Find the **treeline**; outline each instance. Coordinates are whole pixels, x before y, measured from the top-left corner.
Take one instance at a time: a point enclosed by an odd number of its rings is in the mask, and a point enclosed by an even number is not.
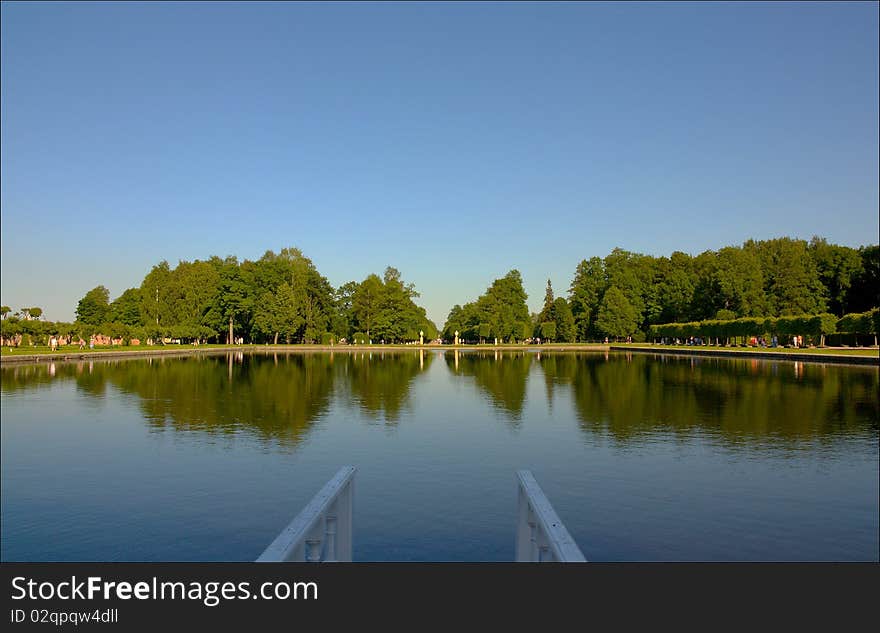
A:
[[[563,342],[599,340],[605,337],[633,336],[633,340],[644,340],[653,324],[728,321],[749,317],[775,317],[829,313],[837,317],[864,312],[880,305],[880,248],[876,245],[856,249],[828,243],[824,238],[815,237],[810,241],[782,238],[760,241],[750,240],[739,246],[731,246],[693,256],[677,251],[666,257],[657,257],[615,249],[604,258],[594,257],[582,261],[576,268],[567,299],[554,298],[549,282],[543,308],[539,314],[529,315],[517,270],[498,280],[475,302],[452,308],[443,331],[444,338],[451,340],[456,329],[468,340],[494,338],[519,340],[531,337]]]
[[[654,325],[807,315],[862,313],[880,305],[880,246],[853,248],[831,244],[817,236],[808,242],[784,237],[706,251],[695,256],[676,251],[668,257],[657,257],[615,249],[605,257],[583,260],[576,268],[566,297],[555,297],[549,280],[542,311],[530,315],[520,273],[516,269],[494,282],[473,302],[452,307],[441,335],[452,342],[457,331],[464,342],[543,340],[563,342],[600,340],[605,337],[646,339]],[[98,332],[114,338],[167,339],[302,343],[325,343],[336,340],[396,343],[434,339],[439,332],[415,300],[419,295],[395,268],[334,288],[299,250],[290,247],[277,254],[268,250],[259,260],[239,262],[235,257],[180,262],[173,270],[166,261],[153,267],[139,287],[128,289],[111,302],[105,286],[93,288],[78,302],[76,323],[47,325],[27,318],[3,318],[3,337],[30,332],[87,335]],[[39,315],[40,308],[26,308],[20,313],[25,317]]]
[[[421,332],[426,340],[437,338],[437,327],[427,318],[425,309],[414,303],[418,295],[413,285],[405,282],[397,269],[388,266],[382,278],[373,273],[360,282],[351,281],[336,289],[318,271],[312,261],[295,248],[284,248],[278,254],[268,250],[258,261],[213,257],[207,260],[182,261],[172,269],[166,260],[154,266],[144,278],[139,287],[127,289],[112,302],[104,285],[92,289],[77,303],[75,323],[45,323],[12,317],[3,319],[3,337],[7,339],[19,333],[74,335],[85,338],[98,333],[114,338],[148,340],[179,339],[188,341],[231,342],[240,339],[253,343],[327,343],[343,339],[393,343],[418,341]]]
[[[732,339],[740,338],[743,342],[746,338],[754,336],[808,336],[813,338],[815,343],[824,345],[826,336],[834,333],[855,334],[877,334],[880,329],[880,309],[876,308],[863,313],[851,313],[839,319],[831,314],[806,315],[782,317],[755,317],[730,320],[708,320],[699,322],[653,325],[649,327],[649,336],[655,340],[663,338],[682,339],[693,337],[700,337],[720,344],[722,338],[727,344]]]

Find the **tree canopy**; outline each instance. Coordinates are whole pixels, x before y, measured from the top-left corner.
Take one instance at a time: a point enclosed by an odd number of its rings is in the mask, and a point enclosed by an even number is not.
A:
[[[880,248],[877,244],[855,248],[833,244],[818,236],[809,241],[784,237],[743,243],[693,255],[677,251],[667,257],[647,255],[616,248],[604,257],[593,256],[577,264],[566,297],[557,297],[549,279],[540,313],[530,315],[520,273],[516,268],[494,281],[476,300],[451,307],[442,331],[443,338],[452,341],[457,330],[464,341],[495,339],[509,343],[537,336],[561,342],[593,340],[648,331],[652,325],[807,315],[865,313],[880,305]],[[174,267],[164,260],[149,269],[138,287],[127,289],[111,303],[107,288],[102,285],[89,290],[76,305],[77,331],[102,331],[159,339],[166,337],[231,341],[307,343],[357,339],[396,343],[435,339],[439,332],[417,301],[419,294],[395,267],[334,288],[298,248],[282,248],[278,253],[268,250],[256,261],[214,256],[205,260],[181,261]],[[41,318],[41,308],[20,308],[25,320]],[[12,311],[7,305],[1,308],[4,321]]]
[[[530,330],[530,316],[526,302],[527,298],[519,271],[514,269],[508,272],[504,277],[494,280],[487,290],[475,301],[461,306],[456,304],[450,311],[443,330],[443,339],[452,340],[456,330],[467,342],[492,337],[506,341],[523,339],[523,333]],[[485,324],[484,335],[480,331],[480,324]]]
[[[109,311],[109,292],[107,288],[102,285],[94,288],[86,293],[86,294],[79,302],[76,311],[76,320],[82,323],[90,325],[99,325],[108,321]]]
[[[748,240],[740,246],[729,246],[693,256],[677,251],[669,257],[656,257],[615,249],[604,258],[593,257],[577,265],[569,291],[569,304],[575,320],[577,340],[598,339],[605,333],[597,323],[599,310],[606,292],[614,285],[621,291],[635,312],[638,329],[647,333],[649,325],[709,320],[720,318],[771,317],[829,312],[839,317],[849,311],[866,311],[880,304],[880,249],[875,245],[857,249],[828,243],[824,238],[814,237],[810,242],[784,237],[766,240]]]

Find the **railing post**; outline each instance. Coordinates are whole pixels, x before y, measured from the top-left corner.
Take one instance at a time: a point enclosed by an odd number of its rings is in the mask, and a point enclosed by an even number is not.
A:
[[[321,562],[321,539],[306,539],[306,546],[307,554],[306,558],[307,562]]]
[[[529,562],[530,558],[529,556],[531,544],[530,543],[530,529],[528,524],[529,516],[529,511],[528,500],[521,486],[518,486],[518,516],[515,547],[515,561],[520,562]]]
[[[337,518],[336,527],[336,544],[337,560],[341,562],[351,562],[353,554],[353,506],[354,478],[350,478],[345,489],[341,491],[336,503],[336,514]]]
[[[327,514],[325,521],[325,532],[326,552],[324,558],[324,562],[336,562],[336,530],[337,516]]]
[[[538,527],[533,515],[532,507],[529,508],[529,519],[528,524],[530,531],[530,544],[528,562],[538,562]]]

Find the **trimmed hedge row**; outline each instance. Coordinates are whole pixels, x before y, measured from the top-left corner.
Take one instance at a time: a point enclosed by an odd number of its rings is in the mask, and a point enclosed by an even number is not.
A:
[[[823,345],[825,335],[835,333],[876,334],[880,328],[880,309],[875,308],[868,312],[848,314],[839,319],[831,314],[772,317],[753,317],[730,320],[710,320],[686,323],[676,323],[653,325],[649,327],[649,336],[655,339],[664,337],[675,338],[687,338],[692,336],[718,340],[767,334],[774,335],[819,337]]]

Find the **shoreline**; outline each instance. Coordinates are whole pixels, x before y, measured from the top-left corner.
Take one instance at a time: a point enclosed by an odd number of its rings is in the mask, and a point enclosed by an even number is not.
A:
[[[703,356],[772,359],[792,361],[839,363],[865,365],[880,365],[880,354],[866,355],[784,351],[775,352],[740,349],[729,350],[670,347],[646,347],[641,345],[609,344],[593,344],[497,345],[341,345],[250,345],[207,347],[192,347],[128,350],[50,352],[27,354],[7,354],[0,356],[0,365],[49,361],[55,362],[109,359],[128,359],[163,357],[181,357],[225,354],[230,352],[253,353],[318,353],[335,352],[344,353],[367,352],[448,351],[598,352],[630,352],[685,356]]]
[[[732,350],[690,349],[685,349],[677,347],[635,347],[615,345],[610,345],[609,350],[614,351],[620,351],[682,356],[705,356],[709,357],[773,359],[803,362],[867,365],[880,365],[880,354],[870,355],[851,355],[827,353],[816,353],[787,351],[773,352],[768,351]]]
[[[454,350],[475,351],[608,351],[609,346],[604,344],[573,344],[527,345],[394,345],[314,345],[292,344],[290,345],[248,345],[213,347],[194,347],[181,345],[179,349],[159,349],[96,351],[47,352],[28,354],[8,354],[0,355],[0,364],[24,362],[92,360],[107,358],[127,358],[224,354],[230,352],[268,353],[315,352],[337,352],[344,353],[368,351],[372,352],[444,351]]]

